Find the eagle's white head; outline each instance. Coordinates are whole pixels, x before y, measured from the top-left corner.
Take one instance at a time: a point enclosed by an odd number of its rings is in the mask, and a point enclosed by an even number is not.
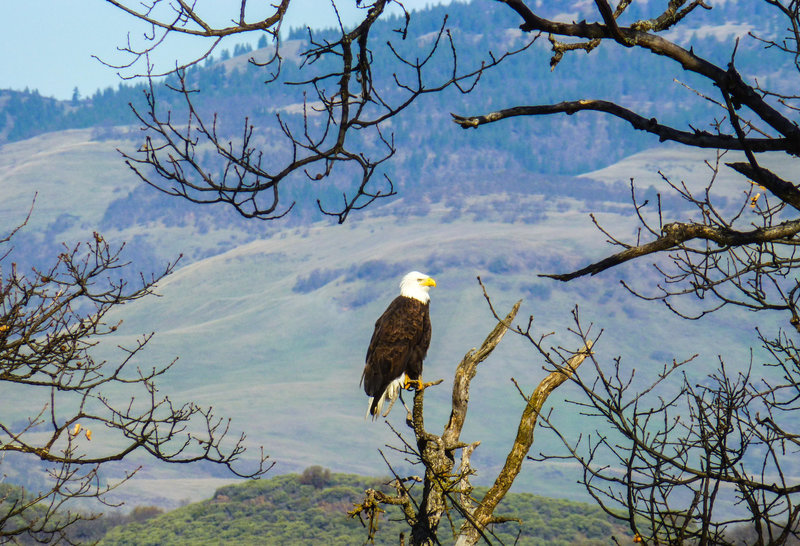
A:
[[[436,283],[434,279],[427,275],[416,271],[412,271],[404,276],[400,283],[401,293],[402,296],[413,298],[425,303],[429,302],[430,298],[429,293],[429,287],[435,287]]]

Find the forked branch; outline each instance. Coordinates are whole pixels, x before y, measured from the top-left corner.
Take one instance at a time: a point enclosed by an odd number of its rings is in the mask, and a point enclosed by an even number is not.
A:
[[[463,524],[456,546],[465,546],[475,544],[480,538],[479,532],[494,520],[494,511],[499,503],[506,495],[521,470],[522,465],[533,443],[535,427],[544,404],[553,391],[573,376],[578,368],[591,353],[593,341],[587,340],[585,345],[562,366],[559,366],[542,380],[529,398],[521,416],[516,437],[505,463],[494,483],[472,513],[470,521]]]

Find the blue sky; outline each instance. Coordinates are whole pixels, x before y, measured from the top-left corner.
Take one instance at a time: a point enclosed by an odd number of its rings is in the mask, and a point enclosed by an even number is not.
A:
[[[136,24],[132,18],[102,0],[30,0],[18,1],[6,0],[0,3],[0,18],[6,22],[4,31],[0,36],[0,89],[38,89],[42,95],[65,99],[70,98],[76,86],[84,97],[93,94],[96,90],[116,85],[121,81],[114,70],[99,63],[92,54],[111,62],[123,60],[115,48],[125,45],[128,34],[135,40],[147,28]],[[314,28],[333,26],[334,20],[330,0],[294,0],[283,28],[306,26]],[[163,68],[172,66],[176,59],[188,54],[200,44],[177,40],[166,44],[155,63]],[[208,7],[211,18],[222,21],[235,17],[238,13],[239,0],[197,0],[201,8]],[[346,22],[352,22],[361,12],[354,7],[356,0],[338,0],[337,5]],[[448,3],[450,0],[402,0],[407,9],[419,9],[431,4]],[[258,36],[254,35],[249,40],[236,36],[222,46],[232,50],[235,44],[247,41],[257,42]],[[250,1],[253,6],[274,3],[267,0]],[[136,6],[139,1],[131,0],[128,5]]]

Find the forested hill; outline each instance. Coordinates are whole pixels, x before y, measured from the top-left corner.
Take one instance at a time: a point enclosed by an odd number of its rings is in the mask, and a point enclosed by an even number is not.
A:
[[[456,163],[461,170],[495,168],[499,165],[543,173],[575,174],[594,170],[657,143],[653,137],[638,134],[621,122],[600,114],[585,113],[484,127],[477,131],[462,131],[451,122],[449,113],[474,114],[511,106],[581,98],[614,99],[647,117],[657,110],[666,116],[658,120],[686,128],[689,119],[713,121],[713,114],[697,115],[708,103],[673,79],[674,67],[653,61],[646,52],[628,50],[615,44],[605,44],[587,56],[582,52],[566,56],[552,73],[549,66],[549,44],[543,36],[531,50],[507,60],[486,75],[468,96],[455,91],[427,95],[391,124],[399,152],[389,168],[402,184],[413,185],[418,178],[409,174],[421,170],[448,173]],[[500,10],[487,0],[433,7],[413,15],[406,41],[395,31],[401,21],[388,19],[374,27],[372,40],[378,72],[383,72],[385,98],[394,102],[402,92],[395,87],[390,72],[401,69],[385,45],[388,40],[410,59],[424,55],[444,19],[454,38],[460,70],[475,69],[488,55],[523,46],[531,37],[520,32],[512,10]],[[237,45],[189,71],[188,78],[200,91],[195,100],[205,112],[219,112],[220,126],[238,134],[246,117],[258,128],[273,124],[276,111],[290,117],[287,107],[303,101],[300,87],[265,83],[269,70],[247,63],[247,58],[260,55],[248,46]],[[142,105],[144,84],[124,83],[82,99],[77,92],[71,101],[56,101],[33,92],[0,91],[0,144],[62,129],[96,127],[100,137],[112,127],[136,123],[128,104]],[[759,30],[775,24],[767,5],[726,1],[694,17],[695,29],[670,37],[707,59],[726,64],[731,56],[732,36],[744,36],[752,27],[749,21],[759,21]],[[305,79],[325,69],[324,63],[313,63],[300,70],[298,54],[307,46],[307,33],[296,29],[283,44],[282,82]],[[744,37],[736,52],[736,65],[746,77],[759,76],[769,52],[756,40]],[[426,75],[433,84],[450,73],[450,49],[443,43]],[[164,109],[180,109],[181,97],[159,86],[157,96]],[[580,20],[582,7],[559,2],[549,11],[566,12]],[[651,14],[635,4],[629,7],[623,24]],[[603,66],[615,75],[611,78],[593,78],[591,67]],[[781,82],[782,65],[770,63],[770,81]],[[579,155],[563,142],[591,142]],[[696,83],[689,73],[684,81],[689,87]],[[315,38],[325,39],[325,31],[315,34]]]
[[[373,488],[392,494],[391,488],[385,485],[390,480],[334,473],[319,467],[310,467],[300,475],[294,474],[220,488],[210,500],[185,506],[149,520],[113,528],[102,541],[102,545],[219,544],[363,544],[367,537],[367,531],[359,520],[347,517],[347,512],[364,499],[364,489]],[[512,493],[501,504],[497,514],[520,521],[493,526],[490,536],[492,543],[504,544],[564,546],[569,545],[606,545],[614,535],[619,544],[632,544],[631,532],[596,507],[584,504],[535,496],[530,494]],[[409,533],[399,508],[390,509],[380,516],[375,544],[397,544],[401,532]],[[447,521],[443,521],[441,538],[448,543]],[[454,517],[454,524],[459,527],[461,520]]]

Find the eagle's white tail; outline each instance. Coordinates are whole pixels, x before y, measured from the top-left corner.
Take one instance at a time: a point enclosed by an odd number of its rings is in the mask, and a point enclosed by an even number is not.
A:
[[[375,413],[371,414],[371,410],[373,405],[374,397],[369,397],[367,411],[365,415],[365,419],[371,415],[372,415],[373,420],[378,418],[381,413],[383,406],[387,400],[391,401],[383,417],[386,417],[396,401],[405,382],[405,374],[403,374],[394,380],[388,385],[375,405]]]

